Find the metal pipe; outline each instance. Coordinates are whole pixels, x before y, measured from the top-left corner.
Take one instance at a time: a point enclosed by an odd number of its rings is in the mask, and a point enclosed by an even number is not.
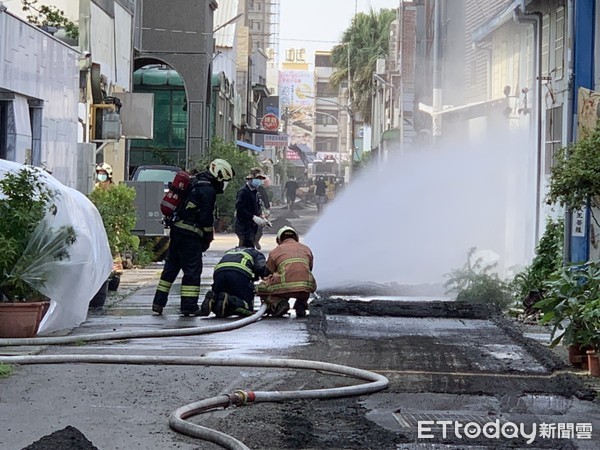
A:
[[[535,219],[534,239],[536,243],[539,241],[540,227],[541,199],[542,165],[542,151],[543,147],[542,138],[542,100],[541,96],[542,88],[542,53],[541,49],[542,45],[542,14],[539,12],[523,13],[520,7],[515,9],[513,18],[516,23],[523,24],[531,24],[534,28],[534,47],[536,52],[534,76],[535,77],[536,101],[536,168]]]
[[[573,118],[574,89],[573,85],[574,79],[574,56],[573,52],[574,44],[574,27],[575,23],[574,16],[574,0],[568,0],[567,5],[567,77],[569,89],[567,89],[566,130],[566,137],[567,143],[574,142],[574,116]],[[567,206],[564,213],[564,230],[563,253],[563,265],[568,265],[571,261],[571,247],[572,221],[572,213],[569,207]]]

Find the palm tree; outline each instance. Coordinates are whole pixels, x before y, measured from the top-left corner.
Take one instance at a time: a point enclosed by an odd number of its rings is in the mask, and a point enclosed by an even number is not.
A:
[[[332,60],[335,70],[331,77],[331,82],[335,88],[348,79],[348,71],[350,69],[351,93],[355,111],[361,114],[363,121],[370,124],[373,86],[373,74],[376,68],[376,62],[378,58],[387,58],[389,49],[390,24],[396,19],[396,12],[391,9],[381,9],[378,13],[371,9],[369,13],[360,13],[355,15],[350,26],[343,33],[341,43],[332,49]]]

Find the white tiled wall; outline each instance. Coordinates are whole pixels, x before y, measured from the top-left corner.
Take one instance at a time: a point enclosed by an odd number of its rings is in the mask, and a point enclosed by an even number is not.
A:
[[[14,109],[15,117],[13,141],[16,142],[16,148],[9,148],[9,156],[19,162],[25,162],[27,150],[31,148],[31,135],[27,105],[27,99],[43,100],[43,120],[41,161],[60,181],[69,186],[75,187],[77,175],[76,170],[77,160],[76,156],[78,124],[79,70],[77,65],[78,53],[70,47],[16,17],[5,12],[0,14],[0,89],[15,94]]]

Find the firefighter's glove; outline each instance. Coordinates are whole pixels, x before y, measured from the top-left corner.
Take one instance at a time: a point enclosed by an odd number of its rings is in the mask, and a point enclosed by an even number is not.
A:
[[[214,236],[213,232],[210,232],[204,231],[202,237],[202,252],[203,252],[209,249],[210,245],[214,238]]]
[[[262,218],[258,216],[253,216],[253,222],[259,226],[260,227],[266,227],[269,222],[265,219]]]

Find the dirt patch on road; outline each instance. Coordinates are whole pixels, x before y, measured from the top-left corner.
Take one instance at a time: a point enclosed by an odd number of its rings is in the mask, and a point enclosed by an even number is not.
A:
[[[22,449],[23,450],[99,450],[98,447],[94,446],[79,430],[71,426],[68,426],[63,429],[59,430],[41,438],[41,439]]]

